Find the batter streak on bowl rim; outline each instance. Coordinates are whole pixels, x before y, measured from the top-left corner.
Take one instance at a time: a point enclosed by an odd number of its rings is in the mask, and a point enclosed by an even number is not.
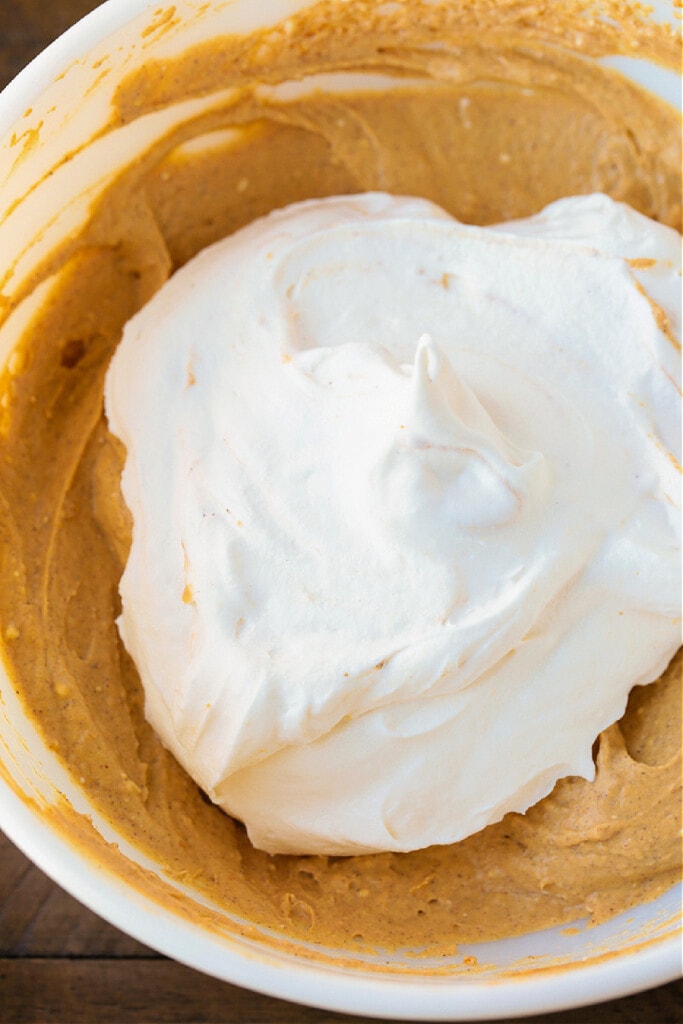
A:
[[[215,40],[162,67],[151,65],[121,84],[111,127],[130,122],[179,98],[236,87],[224,106],[179,125],[123,173],[94,206],[86,229],[57,248],[13,299],[15,305],[52,274],[55,282],[4,372],[0,477],[3,653],[12,679],[44,734],[95,804],[135,846],[163,864],[168,878],[188,881],[212,902],[283,937],[348,950],[406,948],[447,954],[459,943],[497,938],[588,917],[597,922],[663,893],[680,877],[680,654],[659,683],[633,691],[626,716],[596,741],[597,777],[593,784],[570,778],[524,816],[515,814],[454,846],[350,858],[269,856],[252,848],[242,826],[211,805],[163,747],[144,719],[141,685],[116,633],[117,588],[131,528],[118,494],[123,452],[107,431],[102,412],[103,376],[124,324],[178,267],[205,246],[277,207],[311,197],[376,190],[429,197],[464,222],[485,224],[530,215],[557,197],[600,190],[680,230],[680,130],[675,112],[616,73],[585,59],[615,52],[638,53],[669,67],[677,67],[678,43],[669,33],[643,24],[636,8],[603,4],[620,22],[585,16],[582,4],[522,5],[513,1],[499,4],[321,3],[254,37]],[[343,70],[379,73],[403,79],[401,87],[292,95],[267,88],[309,74]],[[83,839],[88,825],[65,810],[63,827]],[[162,900],[164,883],[143,880]],[[244,128],[238,140],[224,129]]]

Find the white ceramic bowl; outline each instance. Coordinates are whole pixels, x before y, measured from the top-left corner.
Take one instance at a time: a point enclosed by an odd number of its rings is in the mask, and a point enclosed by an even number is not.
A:
[[[335,1010],[396,1019],[483,1020],[552,1011],[625,995],[675,979],[681,968],[680,916],[681,898],[678,889],[600,927],[569,934],[559,929],[462,949],[447,974],[421,975],[404,960],[405,973],[378,972],[381,956],[365,970],[361,959],[353,970],[307,958],[303,942],[299,954],[277,952],[260,942],[207,930],[134,888],[116,868],[115,856],[128,857],[158,871],[104,822],[40,738],[0,668],[0,824],[9,837],[57,883],[109,922],[160,952],[214,976],[270,995]],[[141,32],[154,20],[159,0],[109,0],[49,47],[0,95],[0,277],[21,251],[14,278],[17,285],[64,231],[83,222],[92,196],[166,124],[164,113],[149,115],[130,129],[108,133],[61,168],[62,159],[103,124],[116,81],[146,58],[175,52],[193,41],[225,30],[242,31],[277,21],[305,5],[305,0],[217,0],[208,7],[199,0],[177,0],[182,25],[174,30],[145,36],[143,49]],[[90,815],[103,840],[120,844],[120,855],[85,853],[61,837],[45,812],[62,794],[78,812]],[[635,60],[618,58],[611,61],[673,103],[680,104],[680,77]],[[22,324],[10,321],[0,332],[0,366],[8,358]],[[37,140],[17,161],[16,138],[42,122]],[[117,53],[116,72],[96,84],[98,58]],[[463,958],[474,955],[483,967],[474,974],[463,967]],[[672,5],[665,0],[654,10],[657,18],[671,17]],[[175,885],[183,901],[197,899],[196,893]]]

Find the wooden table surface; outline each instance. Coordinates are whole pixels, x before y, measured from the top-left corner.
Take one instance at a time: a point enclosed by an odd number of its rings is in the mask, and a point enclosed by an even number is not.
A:
[[[288,1004],[213,980],[164,958],[106,924],[57,887],[0,834],[0,1024],[55,1022],[62,1024],[128,1024],[143,1022],[243,1022],[276,1024],[320,1024],[360,1019]],[[0,0],[0,88],[10,80],[34,55],[72,23],[96,6],[92,0]],[[676,982],[646,993],[592,1007],[534,1018],[535,1024],[679,1024],[683,1019],[683,984]]]

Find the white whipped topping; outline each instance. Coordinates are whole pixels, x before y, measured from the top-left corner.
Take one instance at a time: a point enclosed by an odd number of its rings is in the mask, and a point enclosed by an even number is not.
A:
[[[669,331],[680,333],[680,235],[600,195],[562,200],[531,219],[491,228],[464,226],[427,201],[368,194],[303,203],[272,214],[203,252],[177,274],[128,325],[107,377],[106,406],[111,428],[128,449],[122,489],[134,521],[133,545],[121,585],[120,633],[142,676],[148,718],[164,742],[212,799],[245,823],[254,844],[272,852],[348,854],[452,843],[542,798],[563,775],[593,777],[592,742],[623,711],[630,688],[658,677],[680,642],[680,510],[678,350]]]

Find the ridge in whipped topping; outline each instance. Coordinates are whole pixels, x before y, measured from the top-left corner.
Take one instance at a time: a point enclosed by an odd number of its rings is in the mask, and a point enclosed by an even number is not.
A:
[[[271,852],[346,854],[416,848],[458,841],[513,811],[525,811],[567,774],[593,778],[592,744],[599,732],[622,715],[630,688],[657,678],[680,643],[680,342],[680,235],[601,195],[563,199],[530,219],[484,229],[461,224],[427,201],[374,193],[305,202],[271,214],[206,250],[180,271],[128,325],[108,373],[105,405],[111,429],[128,449],[121,488],[134,520],[133,544],[121,584],[120,633],[141,674],[149,722],[210,798],[245,823],[253,844]]]

